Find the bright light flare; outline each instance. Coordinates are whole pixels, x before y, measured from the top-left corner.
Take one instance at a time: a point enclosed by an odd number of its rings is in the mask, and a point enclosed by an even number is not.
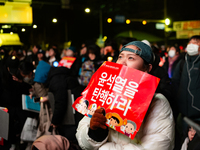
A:
[[[37,24],[36,26],[34,23],[33,28],[37,28]]]
[[[57,19],[55,18],[53,18],[52,22],[55,23],[57,23]]]
[[[168,25],[170,24],[170,19],[168,18],[165,19],[165,24]]]
[[[88,13],[90,13],[90,9],[89,8],[85,8],[85,12]]]
[[[130,24],[131,22],[128,18],[126,21],[126,24]]]
[[[111,17],[110,19],[109,17],[107,20],[108,23],[111,23],[112,21]]]
[[[142,22],[143,25],[146,25],[147,23],[146,19],[145,21],[144,19]]]

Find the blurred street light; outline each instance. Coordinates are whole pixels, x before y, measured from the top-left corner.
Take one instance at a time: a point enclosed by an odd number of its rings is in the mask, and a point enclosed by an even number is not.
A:
[[[2,25],[3,30],[4,29],[11,28],[11,25]]]
[[[14,32],[10,32],[11,36],[13,33]]]
[[[21,28],[23,29],[20,31],[25,32],[25,28]]]
[[[110,19],[109,17],[107,20],[108,23],[111,23],[112,21],[111,17]]]
[[[104,36],[102,40],[105,42],[107,40],[107,36]]]
[[[85,8],[85,12],[88,13],[90,13],[90,8]]]
[[[131,21],[128,19],[126,20],[126,24],[130,24]]]
[[[168,25],[170,24],[170,19],[168,18],[165,19],[165,24]]]
[[[37,24],[36,26],[34,23],[33,28],[37,28]]]
[[[126,19],[134,22],[141,22],[145,21],[148,22],[161,23],[165,23],[165,20],[163,19],[158,20],[154,19]]]
[[[143,25],[146,25],[147,23],[146,19],[145,21],[144,19],[142,22]]]
[[[57,19],[55,18],[53,18],[52,22],[55,23],[57,23]]]

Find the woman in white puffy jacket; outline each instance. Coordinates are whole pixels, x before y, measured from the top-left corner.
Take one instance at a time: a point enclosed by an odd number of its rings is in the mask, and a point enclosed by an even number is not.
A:
[[[161,94],[155,94],[147,112],[143,122],[138,132],[133,140],[126,136],[110,128],[105,125],[106,120],[103,109],[97,109],[91,119],[88,117],[84,117],[79,123],[77,130],[76,137],[78,141],[79,145],[82,149],[91,150],[97,150],[95,149],[104,150],[172,150],[174,147],[174,123],[172,111],[170,106],[166,98]],[[151,65],[153,58],[152,52],[150,46],[142,42],[138,41],[134,41],[129,43],[122,47],[118,58],[117,63],[125,65],[132,68],[140,70],[146,72],[150,72],[152,65]]]

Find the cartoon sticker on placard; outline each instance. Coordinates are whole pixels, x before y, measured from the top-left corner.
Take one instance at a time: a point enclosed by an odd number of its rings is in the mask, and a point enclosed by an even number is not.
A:
[[[89,101],[84,99],[81,99],[78,104],[76,104],[77,111],[82,114],[84,115],[87,114],[88,111]]]
[[[123,124],[120,128],[120,130],[124,132],[124,134],[130,138],[131,138],[131,134],[135,134],[134,133],[137,127],[135,122],[134,122],[130,120],[124,119],[124,126]]]
[[[92,116],[97,108],[97,105],[95,104],[91,104],[89,107],[88,114],[87,114],[89,118],[92,118]]]
[[[106,116],[107,120],[106,124],[108,124],[110,128],[114,129],[115,130],[117,129],[114,127],[123,125],[123,119],[118,115],[120,114],[114,113],[107,113]]]

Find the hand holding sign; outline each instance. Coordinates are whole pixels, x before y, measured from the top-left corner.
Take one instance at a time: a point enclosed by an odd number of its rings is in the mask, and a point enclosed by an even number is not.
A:
[[[104,117],[105,111],[103,108],[99,108],[101,109],[97,109],[94,113],[91,119],[90,124],[90,128],[93,130],[95,130],[99,128],[106,129],[107,128],[106,123],[107,120],[105,116]]]

